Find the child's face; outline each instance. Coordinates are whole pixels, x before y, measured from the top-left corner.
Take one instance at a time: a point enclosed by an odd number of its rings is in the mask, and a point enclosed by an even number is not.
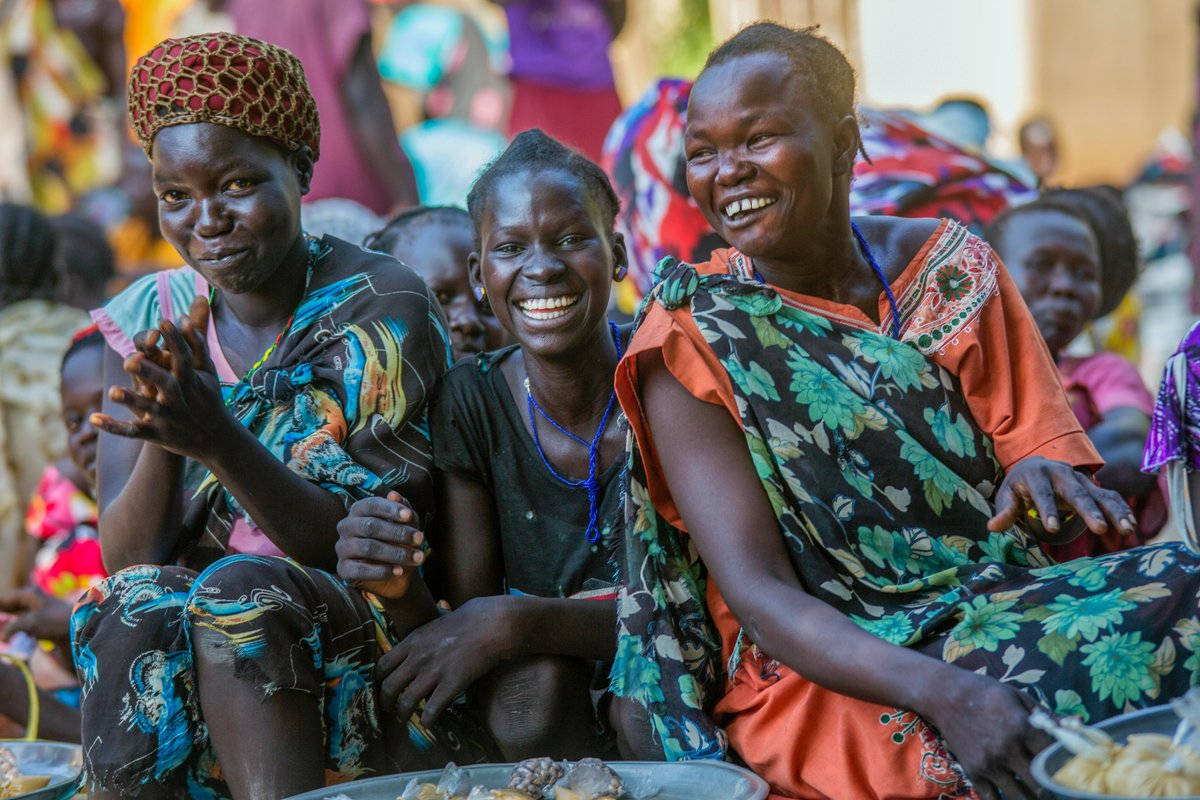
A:
[[[1100,271],[1098,247],[1090,228],[1080,220],[1060,212],[1039,210],[1019,214],[1009,221],[997,246],[1001,258],[1022,294],[1041,333],[1052,353],[1057,356],[1083,329],[1097,311],[1101,296]]]
[[[450,330],[452,350],[456,360],[464,355],[497,348],[503,344],[504,335],[488,304],[476,301],[468,276],[468,260],[474,246],[474,234],[470,224],[432,222],[420,226],[406,238],[404,252],[392,253],[417,272],[433,293],[446,314]]]
[[[99,345],[86,346],[72,354],[63,365],[60,389],[63,421],[68,432],[68,448],[72,461],[94,486],[98,431],[89,421],[90,415],[101,411],[103,390],[103,346]]]
[[[495,183],[479,223],[480,249],[471,259],[472,280],[483,285],[497,319],[527,352],[548,356],[567,354],[584,343],[606,319],[614,269],[625,264],[625,249],[620,235],[611,233],[598,206],[580,178],[562,169],[536,169],[503,176]]]

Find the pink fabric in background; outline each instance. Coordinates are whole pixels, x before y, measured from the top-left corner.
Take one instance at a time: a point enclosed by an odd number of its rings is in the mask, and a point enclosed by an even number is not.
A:
[[[237,33],[264,40],[287,49],[300,59],[318,108],[321,132],[321,157],[316,165],[310,192],[304,199],[309,201],[330,197],[342,197],[357,201],[379,215],[390,211],[390,199],[385,188],[358,149],[348,113],[342,101],[341,90],[355,51],[362,38],[370,34],[369,8],[362,0],[232,0],[228,5]]]

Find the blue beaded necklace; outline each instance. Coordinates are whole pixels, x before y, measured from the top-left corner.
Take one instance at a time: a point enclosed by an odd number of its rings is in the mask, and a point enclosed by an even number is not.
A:
[[[892,327],[892,338],[901,340],[901,332],[900,315],[897,302],[885,274],[875,258],[858,226],[851,219],[850,224],[860,249],[882,284],[890,305],[893,314]],[[764,284],[764,279],[755,268],[753,274],[756,281]]]
[[[588,542],[595,544],[600,536],[598,521],[599,513],[599,488],[597,476],[600,442],[615,404],[615,390],[611,393],[601,420],[590,443],[568,430],[547,414],[533,396],[527,376],[524,383],[530,425],[536,449],[546,469],[558,480],[570,488],[585,488],[588,496],[589,520],[585,535]],[[556,470],[547,457],[540,443],[535,416],[535,412],[565,436],[588,449],[588,474],[585,479],[571,480]],[[617,326],[610,321],[609,326],[619,361],[623,353]]]
[[[875,258],[858,226],[851,220],[851,227],[862,252],[867,259],[883,286],[893,314],[892,327],[892,337],[898,341],[901,337],[901,330],[900,315],[897,302],[884,272]]]

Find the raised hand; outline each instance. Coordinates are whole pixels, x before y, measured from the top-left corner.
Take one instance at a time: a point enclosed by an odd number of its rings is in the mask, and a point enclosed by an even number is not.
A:
[[[122,421],[102,413],[93,414],[92,424],[111,434],[150,441],[174,453],[202,461],[224,439],[230,427],[238,424],[225,407],[218,380],[203,335],[208,323],[208,307],[206,298],[197,297],[178,326],[164,319],[157,329],[145,332],[135,339],[136,351],[125,360],[124,368],[132,380],[133,390],[117,387],[109,388],[109,398],[131,410],[132,420]]]
[[[1052,543],[1059,543],[1074,538],[1064,523],[1062,509],[1071,510],[1094,534],[1103,534],[1111,528],[1127,535],[1136,531],[1136,521],[1125,500],[1115,492],[1099,487],[1084,474],[1069,465],[1034,455],[1019,462],[1009,470],[996,495],[996,514],[988,523],[989,530],[1002,531],[1024,518],[1031,509],[1036,511],[1044,532],[1034,525],[1029,526],[1039,537]]]
[[[340,577],[355,586],[385,599],[400,599],[407,593],[412,577],[426,556],[421,548],[425,534],[415,527],[416,515],[399,493],[392,491],[385,498],[371,497],[358,501],[352,505],[348,515],[338,524],[338,541],[335,547],[338,557],[337,573]]]

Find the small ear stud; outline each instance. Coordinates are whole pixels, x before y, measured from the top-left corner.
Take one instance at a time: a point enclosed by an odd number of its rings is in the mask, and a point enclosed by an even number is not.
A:
[[[619,265],[614,269],[614,273],[613,275],[614,281],[619,282],[623,280],[628,274],[628,269],[627,265]]]
[[[477,285],[473,287],[474,297],[478,303],[483,303],[486,299],[487,295],[486,290],[482,285]]]

